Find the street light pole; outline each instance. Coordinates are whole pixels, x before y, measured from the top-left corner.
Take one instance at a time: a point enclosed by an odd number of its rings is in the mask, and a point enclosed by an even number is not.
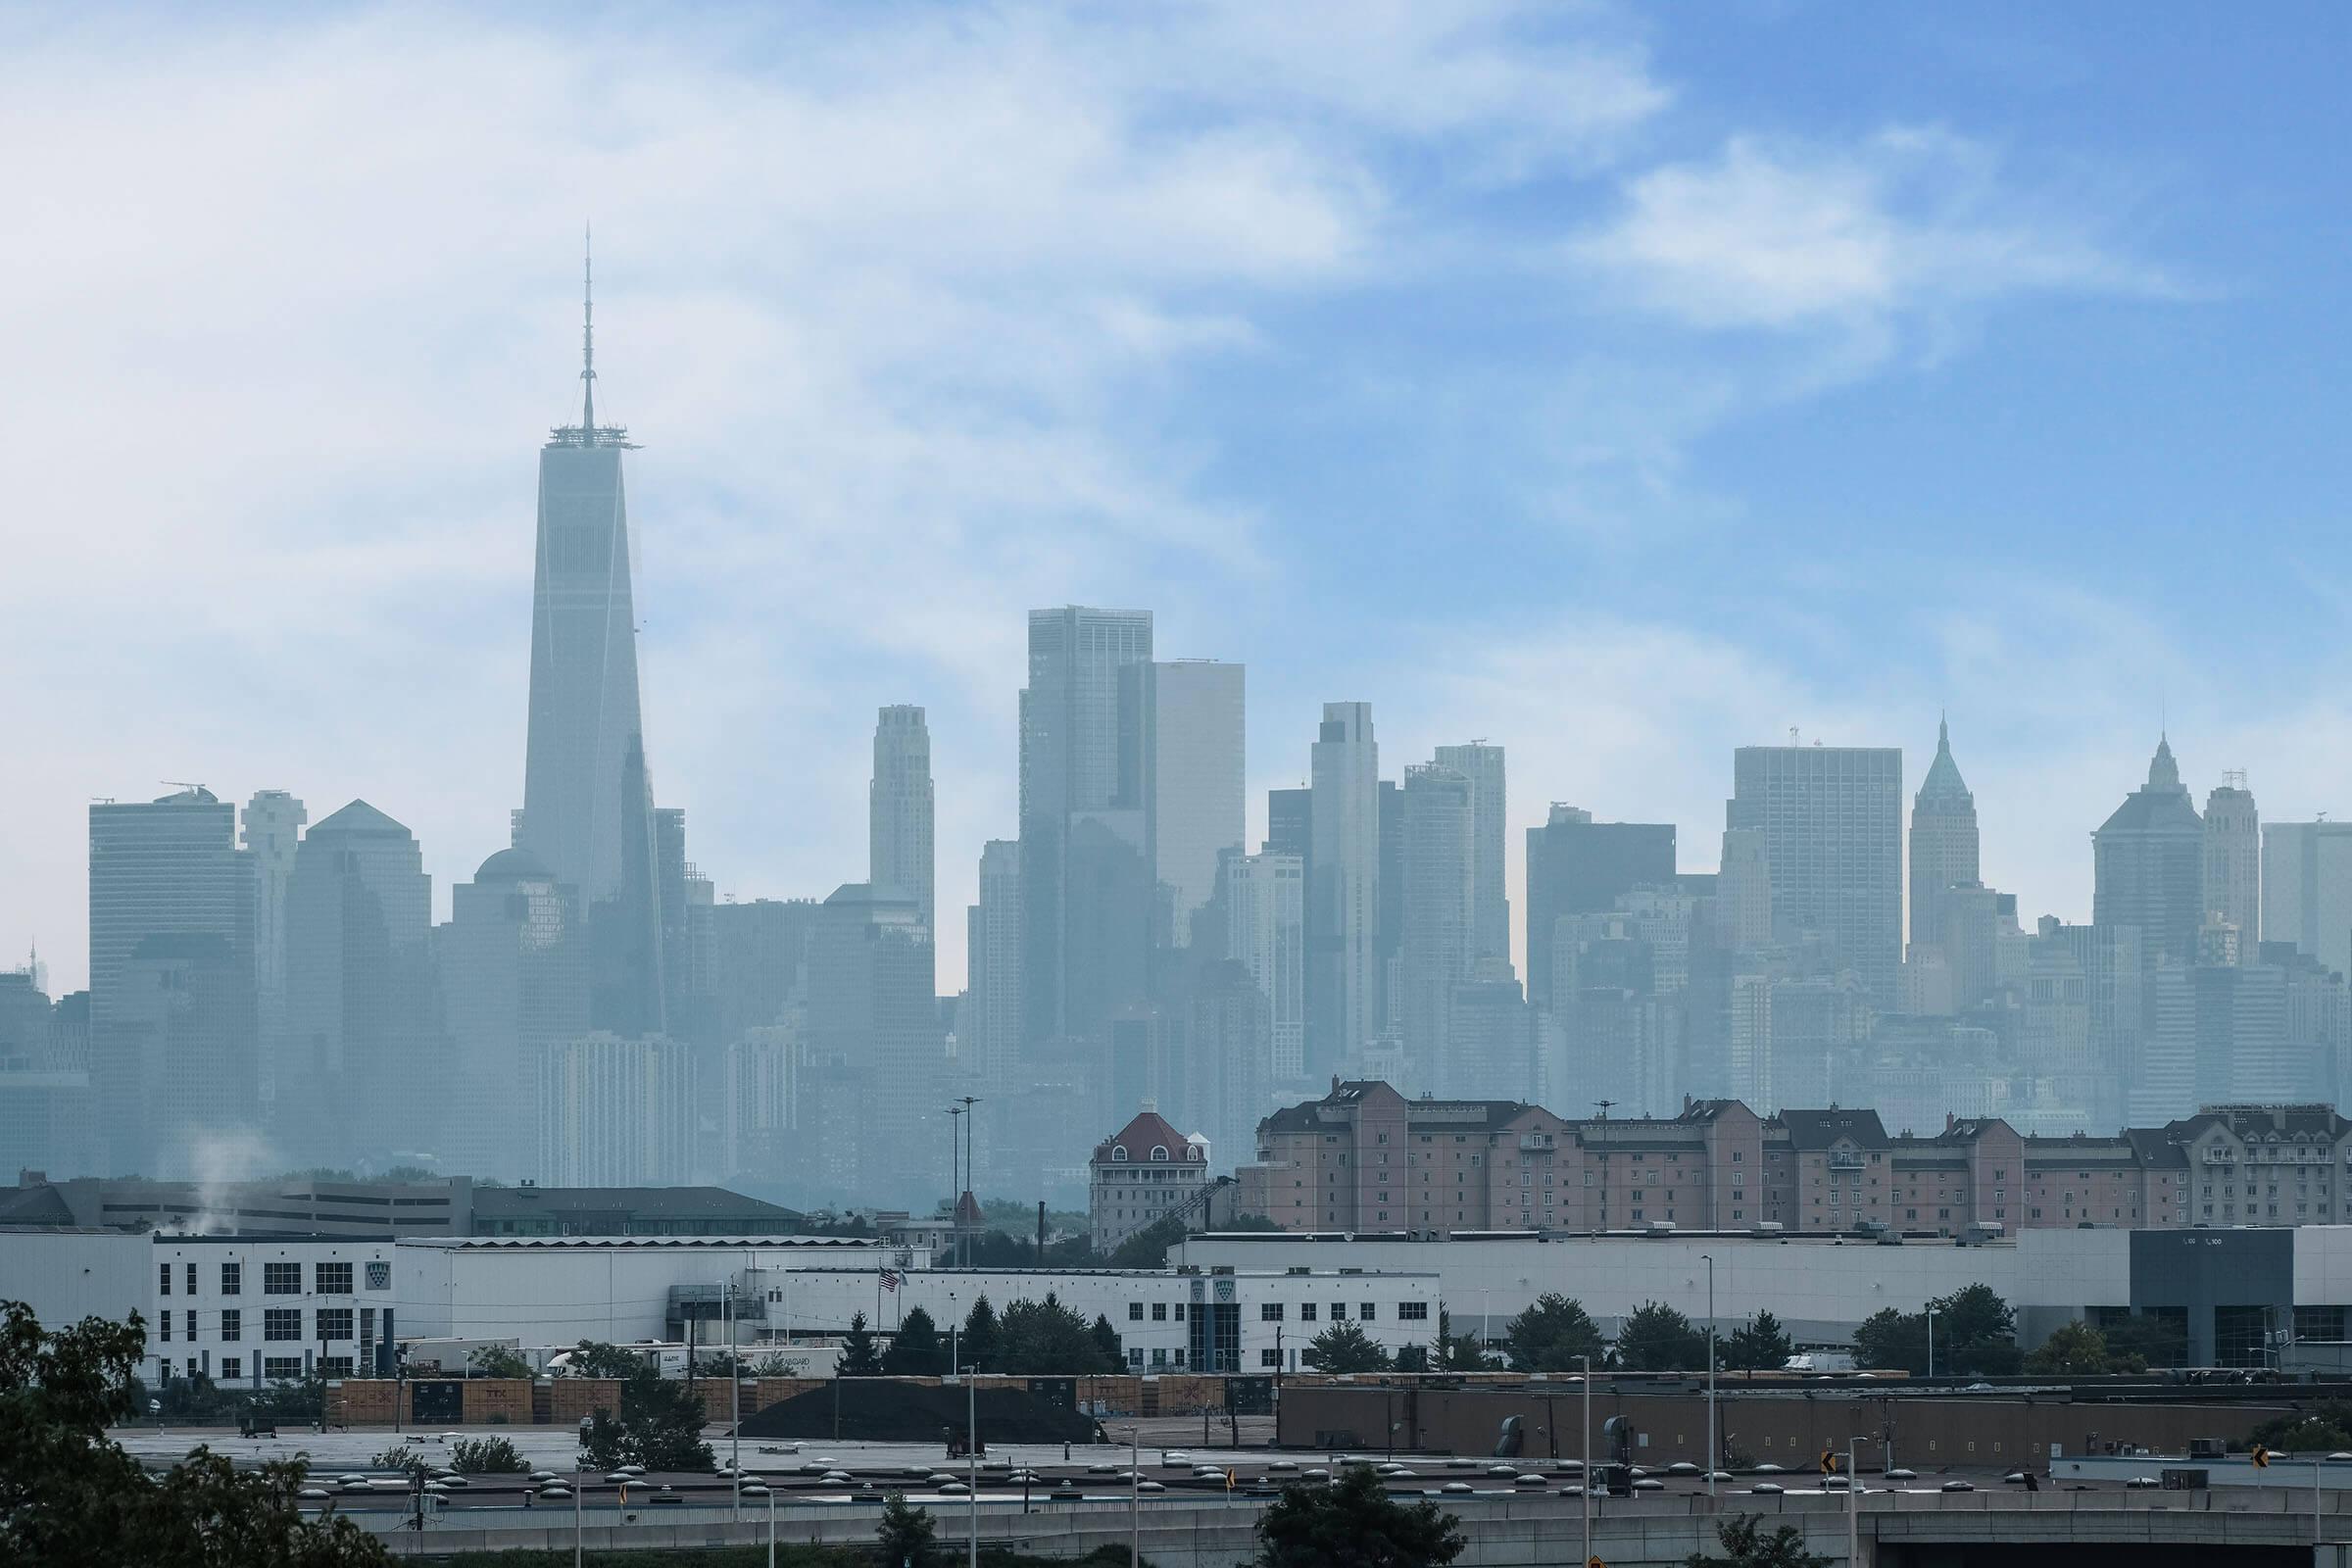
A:
[[[722,1321],[725,1331],[730,1392],[730,1421],[731,1439],[730,1477],[734,1522],[740,1522],[741,1512],[742,1475],[740,1461],[740,1368],[736,1353],[736,1341],[731,1313],[733,1278],[722,1279]]]
[[[1131,1446],[1131,1568],[1141,1568],[1140,1544],[1140,1426],[1130,1426]]]
[[[1847,1490],[1849,1535],[1847,1563],[1857,1566],[1861,1561],[1858,1548],[1858,1509],[1859,1478],[1857,1472],[1858,1438],[1848,1437]]]
[[[1718,1462],[1717,1356],[1715,1315],[1715,1261],[1710,1254],[1701,1254],[1707,1266],[1708,1320],[1707,1329],[1708,1365],[1707,1411],[1707,1450],[1705,1469],[1708,1496],[1715,1499],[1717,1484],[1715,1478]]]
[[[978,1492],[977,1487],[976,1393],[976,1367],[962,1368],[967,1389],[967,1491],[969,1501],[968,1568],[978,1568],[977,1536]]]
[[[1590,1563],[1593,1555],[1592,1547],[1592,1470],[1591,1459],[1592,1413],[1592,1357],[1588,1353],[1580,1358],[1583,1366],[1582,1483],[1580,1487],[1580,1510],[1582,1515],[1583,1552],[1585,1561]]]
[[[1934,1347],[1934,1325],[1936,1314],[1933,1304],[1926,1307],[1927,1343],[1927,1377],[1932,1381],[1935,1375]]]

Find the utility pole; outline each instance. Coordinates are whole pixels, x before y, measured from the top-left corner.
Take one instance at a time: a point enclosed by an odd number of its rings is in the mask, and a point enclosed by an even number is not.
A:
[[[1592,1357],[1588,1354],[1580,1357],[1583,1369],[1582,1472],[1582,1484],[1580,1488],[1584,1558],[1589,1564],[1592,1559],[1592,1469],[1591,1461],[1592,1410]]]
[[[1707,1492],[1711,1500],[1715,1498],[1717,1485],[1715,1478],[1718,1462],[1717,1355],[1715,1314],[1715,1261],[1710,1254],[1700,1254],[1707,1267],[1708,1290],[1707,1332],[1708,1361],[1707,1411],[1707,1453],[1705,1464]]]
[[[722,1321],[725,1325],[730,1396],[731,1458],[730,1464],[734,1521],[740,1522],[741,1509],[742,1476],[740,1461],[740,1368],[737,1360],[736,1343],[731,1314],[733,1278],[722,1279]]]
[[[977,1367],[963,1369],[967,1390],[967,1489],[969,1507],[968,1568],[978,1568],[977,1534],[978,1491],[977,1478],[976,1383]]]

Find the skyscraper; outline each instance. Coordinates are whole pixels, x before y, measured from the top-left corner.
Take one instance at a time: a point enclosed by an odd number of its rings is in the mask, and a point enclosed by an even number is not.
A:
[[[301,827],[309,819],[304,803],[282,790],[257,792],[242,810],[242,846],[251,860],[255,876],[255,972],[258,1017],[263,1046],[259,1058],[262,1097],[266,1102],[275,1095],[272,1045],[284,1029],[285,902]]]
[[[1832,748],[1817,746],[1740,747],[1735,753],[1735,795],[1727,806],[1727,827],[1762,829],[1775,924],[1826,937],[1883,1009],[1896,1005],[1902,935],[1901,752],[1892,748]]]
[[[1404,1093],[1458,1093],[1456,1076],[1447,1072],[1448,1009],[1455,985],[1471,978],[1478,893],[1476,786],[1471,778],[1446,765],[1408,765],[1403,786],[1403,892],[1399,1021],[1409,1071]]]
[[[1978,820],[1973,799],[1953,761],[1948,740],[1948,726],[1939,719],[1937,751],[1914,802],[1909,838],[1910,875],[1910,941],[1914,948],[1936,946],[1941,939],[1939,923],[1944,889],[1980,881],[1980,845]]]
[[[1590,811],[1553,802],[1544,825],[1527,830],[1528,997],[1539,1007],[1555,1004],[1551,953],[1553,924],[1563,915],[1604,912],[1613,908],[1621,896],[1639,886],[1669,886],[1676,877],[1676,826],[1671,824],[1594,822]]]
[[[1070,929],[1066,906],[1069,839],[1075,814],[1105,812],[1120,805],[1120,667],[1152,659],[1152,613],[1072,606],[1029,612],[1029,677],[1020,702],[1020,822],[1025,1034],[1032,1041],[1054,1040],[1073,1032],[1068,1005]],[[1105,828],[1111,840],[1124,837],[1114,828]],[[1134,836],[1141,838],[1140,812]]]
[[[2352,974],[2352,822],[2263,823],[2262,827],[2261,932],[2270,941],[2289,944],[2338,973]]]
[[[2179,772],[2168,739],[2160,739],[2143,788],[2132,794],[2094,834],[2094,926],[2135,925],[2140,932],[2142,964],[2151,971],[2164,962],[2194,963],[2204,908],[2204,826]]]
[[[280,1140],[318,1158],[348,1147],[347,1128],[364,1097],[371,1112],[362,1123],[370,1139],[416,1138],[426,1131],[409,1119],[423,1101],[434,1064],[424,1058],[431,892],[418,844],[407,828],[363,801],[355,801],[310,827],[298,850],[288,890],[287,1028],[275,1112]],[[393,1091],[417,1098],[387,1099]]]
[[[1008,1073],[1022,1055],[1022,921],[1019,845],[1013,841],[990,840],[984,846],[978,870],[979,902],[970,908],[967,929],[967,982],[975,1039],[967,1061],[983,1082],[997,1088],[1009,1087]]]
[[[873,768],[869,791],[869,883],[897,889],[914,902],[926,931],[936,935],[934,898],[934,801],[930,747],[924,709],[912,706],[893,706],[880,709],[873,741]]]
[[[540,1173],[531,1145],[515,1136],[514,1111],[535,1094],[544,1054],[587,1035],[587,945],[575,897],[526,851],[509,848],[487,858],[469,881],[452,887],[453,920],[436,929],[433,947],[443,1033],[448,1042],[446,1144],[449,1170],[510,1180]]]
[[[1472,784],[1474,903],[1471,952],[1472,959],[1510,958],[1510,913],[1505,881],[1506,824],[1505,749],[1481,740],[1460,745],[1436,747],[1434,762],[1462,774]]]
[[[1379,847],[1378,799],[1378,751],[1369,703],[1327,703],[1311,758],[1312,802],[1309,893],[1315,904],[1309,922],[1307,1070],[1316,1075],[1338,1066],[1376,1033],[1377,979],[1374,962]]]
[[[2209,794],[2204,820],[2205,835],[2202,861],[2203,912],[2235,928],[2239,964],[2255,964],[2262,936],[2260,893],[2261,833],[2258,808],[2241,772],[2231,772]]]
[[[516,840],[586,905],[597,951],[597,1022],[625,1034],[660,1032],[664,1022],[654,814],[643,734],[622,453],[634,447],[624,427],[595,422],[592,304],[584,303],[582,421],[554,429],[540,459],[525,790]]]
[[[1268,852],[1257,856],[1225,858],[1228,957],[1241,962],[1266,1001],[1269,1057],[1263,1074],[1269,1086],[1289,1086],[1302,1081],[1305,1073],[1304,858],[1294,852]]]
[[[151,1141],[156,1131],[144,1114],[156,1082],[146,1059],[146,1013],[133,1014],[129,972],[134,955],[148,939],[161,936],[200,936],[220,939],[251,997],[256,892],[253,862],[235,844],[235,808],[199,785],[148,804],[103,803],[89,807],[89,942],[92,1089],[101,1107],[102,1167],[118,1173],[154,1169]],[[259,1101],[258,1063],[248,1094]]]
[[[936,1106],[921,1095],[944,1067],[942,1029],[935,997],[933,945],[910,898],[866,884],[848,884],[828,897],[808,933],[806,1036],[809,1061],[856,1087],[854,1102],[831,1104],[827,1113],[856,1120],[860,1184],[882,1200],[932,1192],[930,1163],[909,1158],[920,1135],[936,1122]]]
[[[1158,896],[1166,902],[1169,946],[1190,947],[1192,919],[1215,894],[1219,854],[1243,847],[1246,830],[1245,666],[1204,660],[1130,663],[1122,668],[1122,800],[1143,809],[1149,858]]]

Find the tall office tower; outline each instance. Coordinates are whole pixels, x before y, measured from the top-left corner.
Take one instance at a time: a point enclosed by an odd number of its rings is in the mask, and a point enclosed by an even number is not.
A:
[[[416,1124],[417,1107],[432,1099],[429,1078],[436,1065],[425,1056],[431,894],[418,844],[407,828],[363,801],[356,801],[310,827],[299,848],[288,891],[287,1028],[274,1113],[280,1141],[318,1159],[359,1147],[428,1148],[432,1145],[384,1141],[426,1137],[432,1130]]]
[[[1378,893],[1378,752],[1369,703],[1327,703],[1311,758],[1311,852],[1308,892],[1314,903],[1309,919],[1307,1054],[1309,1075],[1319,1075],[1359,1050],[1376,1033],[1374,946]]]
[[[967,924],[967,986],[974,1038],[966,1062],[983,1083],[998,1089],[1010,1089],[1012,1069],[1023,1058],[1021,861],[1018,842],[993,839],[985,843],[978,868],[979,902],[969,908]]]
[[[1305,1079],[1305,943],[1304,858],[1294,852],[1269,852],[1253,857],[1228,856],[1223,863],[1226,872],[1227,956],[1242,963],[1267,1003],[1268,1056],[1264,1074],[1272,1086],[1293,1086]]]
[[[1727,805],[1727,827],[1762,829],[1776,923],[1827,937],[1883,1009],[1896,1005],[1902,939],[1901,752],[1893,748],[1831,748],[1818,746],[1740,747],[1735,753],[1735,795]]]
[[[753,1029],[726,1047],[723,1056],[727,1075],[724,1172],[726,1179],[778,1180],[786,1174],[798,1118],[797,1072],[800,1050],[799,1025],[794,1023]]]
[[[1312,856],[1312,791],[1307,788],[1272,790],[1268,792],[1269,831],[1262,847],[1265,852],[1297,854],[1304,860]]]
[[[578,895],[587,908],[596,955],[593,1013],[599,1026],[624,1034],[660,1033],[664,1024],[655,821],[641,717],[622,452],[633,447],[624,428],[595,422],[592,306],[584,303],[582,421],[553,430],[540,461],[524,801],[515,841]]]
[[[1148,857],[1158,897],[1165,902],[1168,946],[1190,947],[1193,920],[1215,894],[1220,853],[1243,848],[1246,830],[1245,731],[1245,665],[1200,660],[1131,663],[1121,668],[1121,802],[1142,810]]]
[[[2352,822],[2318,821],[2307,823],[2263,823],[2260,912],[2261,932],[2271,942],[2287,943],[2338,973],[2352,974]]]
[[[626,1039],[600,1032],[542,1050],[536,1099],[539,1113],[538,1181],[540,1186],[610,1187],[684,1185],[697,1179],[696,1068],[692,1051],[682,1043],[660,1037]]]
[[[1374,1013],[1379,1034],[1401,1038],[1402,964],[1401,957],[1404,924],[1406,817],[1402,791],[1396,781],[1383,779],[1378,786],[1379,858],[1374,939],[1374,958],[1379,999]]]
[[[236,846],[234,808],[198,785],[147,804],[100,803],[89,808],[89,880],[90,1062],[93,1094],[104,1110],[100,1127],[102,1167],[117,1175],[155,1170],[153,1128],[146,1116],[156,1081],[145,1058],[146,1017],[132,1017],[130,962],[141,944],[157,936],[208,936],[221,939],[252,989],[256,885],[252,862]],[[258,1102],[258,1062],[248,1096]]]
[[[1917,949],[1940,943],[1940,896],[1945,889],[1981,880],[1979,825],[1973,798],[1952,759],[1946,723],[1939,719],[1937,751],[1914,802],[1909,837],[1910,880],[1910,944]]]
[[[1528,1101],[1537,1081],[1535,1016],[1503,958],[1488,957],[1479,960],[1475,978],[1466,978],[1451,985],[1445,1009],[1447,1034],[1442,1054],[1440,1082],[1422,1087],[1450,1099]]]
[[[879,1201],[899,1201],[936,1191],[927,1158],[918,1164],[908,1152],[932,1147],[925,1135],[937,1122],[937,1106],[925,1089],[937,1082],[945,1059],[935,990],[933,944],[911,898],[867,884],[848,884],[827,898],[808,933],[806,1030],[808,1061],[862,1088],[852,1102],[835,1105],[832,1113],[856,1117],[859,1184]]]
[[[1717,916],[1720,943],[1734,953],[1754,952],[1770,945],[1772,938],[1772,902],[1770,876],[1765,858],[1763,833],[1756,829],[1726,829],[1722,835],[1719,867],[1716,883]]]
[[[1638,886],[1668,887],[1676,878],[1676,829],[1673,824],[1596,823],[1587,810],[1553,802],[1544,825],[1527,830],[1528,987],[1530,1000],[1541,1007],[1554,1004],[1551,958],[1553,925],[1561,915],[1602,912],[1615,908],[1618,899]]]
[[[2039,937],[2061,943],[2084,976],[2094,1094],[2089,1103],[2093,1126],[2120,1122],[2127,1112],[2126,1092],[2134,1073],[2150,1016],[2148,981],[2142,960],[2138,928],[2065,924],[2045,915],[2038,924]]]
[[[151,935],[137,945],[124,970],[125,994],[120,998],[113,1028],[133,1039],[142,1084],[133,1104],[124,1106],[143,1122],[150,1152],[140,1171],[166,1180],[199,1176],[208,1163],[207,1146],[248,1150],[259,1125],[254,1002],[249,958],[219,934],[181,932]],[[99,1107],[110,1120],[118,1108],[110,1102]]]
[[[789,1006],[804,996],[808,934],[822,907],[816,900],[801,899],[784,901],[764,900],[715,905],[711,910],[711,941],[717,1037],[724,1043],[741,1039],[748,1030],[778,1025],[785,1017]]]
[[[656,897],[660,911],[661,960],[664,1020],[670,1037],[688,1042],[699,1054],[697,1080],[711,1114],[716,1115],[724,1085],[717,1061],[718,1039],[713,922],[715,888],[687,856],[686,812],[676,808],[655,810]]]
[[[1446,1064],[1449,1004],[1456,985],[1470,978],[1473,966],[1477,909],[1477,813],[1475,781],[1447,765],[1408,765],[1402,791],[1404,890],[1399,1010],[1409,1082],[1398,1087],[1406,1093],[1459,1093]]]
[[[442,1037],[448,1042],[448,1081],[438,1098],[445,1109],[446,1168],[453,1172],[512,1181],[537,1173],[532,1148],[515,1136],[514,1112],[536,1093],[542,1053],[587,1035],[587,944],[575,896],[527,851],[508,849],[489,857],[470,880],[452,887],[452,921],[435,929],[433,947]]]
[[[936,935],[934,898],[934,800],[930,744],[924,708],[901,705],[880,709],[873,740],[873,767],[869,790],[869,884],[898,889],[914,902],[926,930]]]
[[[1020,699],[1020,825],[1023,941],[1024,1036],[1035,1043],[1080,1033],[1070,1015],[1068,991],[1074,979],[1068,945],[1076,932],[1065,903],[1072,869],[1067,862],[1074,815],[1106,812],[1119,806],[1119,669],[1152,659],[1151,612],[1072,607],[1030,612],[1028,683]],[[1132,837],[1142,837],[1139,811]]]
[[[1436,764],[1453,769],[1470,780],[1473,795],[1474,883],[1473,959],[1510,958],[1510,913],[1505,881],[1506,826],[1505,749],[1480,740],[1462,745],[1438,747],[1433,755]]]
[[[2160,740],[2144,787],[2132,793],[2094,834],[2094,926],[2134,925],[2141,933],[2143,966],[2151,971],[2165,961],[2194,963],[2204,909],[2204,825],[2184,786],[2167,740]]]
[[[1214,1148],[1232,1150],[1234,1164],[1249,1163],[1258,1123],[1278,1101],[1270,1042],[1273,1027],[1268,997],[1243,959],[1229,959],[1204,965],[1190,995],[1186,1030],[1190,1056],[1203,1077],[1202,1089],[1194,1096],[1200,1123]]]
[[[2261,861],[2261,828],[2256,801],[2246,788],[2244,772],[2232,771],[2224,775],[2224,783],[2210,792],[2205,812],[2202,865],[2203,914],[2215,915],[2237,932],[2239,964],[2254,964],[2262,938],[2260,887]]]
[[[282,1034],[284,1002],[285,902],[300,831],[309,818],[304,803],[283,791],[261,791],[254,795],[242,811],[242,844],[253,864],[255,876],[255,925],[254,938],[257,1012],[262,1043],[259,1058],[262,1097],[266,1103],[274,1096],[273,1042]]]

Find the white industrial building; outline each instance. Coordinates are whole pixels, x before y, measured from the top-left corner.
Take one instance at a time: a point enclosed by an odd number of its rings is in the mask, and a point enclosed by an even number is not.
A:
[[[1304,1348],[1335,1322],[1350,1322],[1391,1352],[1435,1338],[1440,1281],[1434,1272],[1298,1267],[1278,1258],[1239,1270],[931,1270],[927,1251],[864,1240],[825,1238],[421,1238],[390,1242],[163,1237],[104,1231],[0,1231],[0,1298],[26,1299],[48,1327],[93,1315],[123,1321],[136,1311],[148,1327],[147,1377],[203,1375],[249,1385],[311,1373],[366,1376],[388,1368],[390,1345],[408,1341],[501,1342],[537,1349],[581,1342],[720,1344],[727,1321],[747,1348],[838,1338],[858,1312],[884,1334],[920,1306],[945,1334],[985,1295],[1000,1317],[1012,1302],[1053,1298],[1089,1321],[1107,1318],[1133,1371],[1300,1369]]]

